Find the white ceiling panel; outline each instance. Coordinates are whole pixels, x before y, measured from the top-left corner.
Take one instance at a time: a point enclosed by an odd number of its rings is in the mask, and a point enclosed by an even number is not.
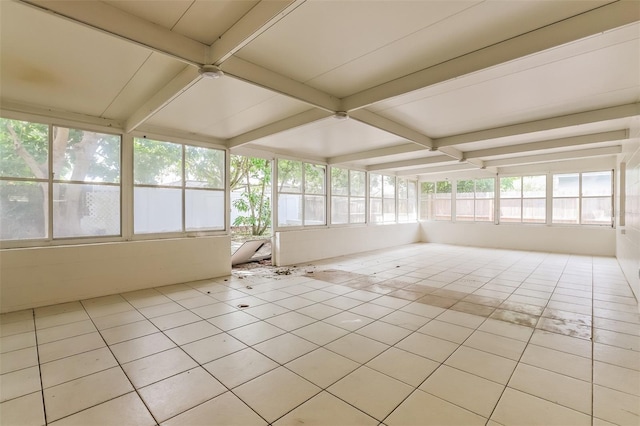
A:
[[[271,148],[282,151],[293,152],[298,152],[302,155],[309,155],[315,158],[326,158],[383,147],[406,143],[407,142],[391,134],[374,128],[354,120],[337,120],[331,117],[281,133],[254,141],[251,145],[263,149]]]
[[[384,1],[365,2],[355,1],[308,1],[239,52],[238,56],[249,61],[262,64],[266,67],[302,82],[312,79],[381,48],[477,3],[477,1],[403,1],[398,8],[398,2]]]
[[[211,128],[214,123],[223,123],[235,115],[271,98],[276,95],[269,91],[232,78],[225,77],[218,79],[208,79],[202,78],[174,100],[156,113],[147,121],[150,125],[174,128],[184,131],[191,131],[197,133],[203,133],[206,129]],[[220,138],[228,138],[224,128],[211,135]]]
[[[546,118],[562,111],[568,114],[589,109],[602,108],[621,103],[633,102],[640,93],[640,42],[636,39],[561,60],[529,68],[497,78],[466,86],[458,82],[458,88],[380,111],[381,115],[405,124],[418,125],[417,130],[433,137],[440,137],[531,120]],[[541,54],[536,57],[544,62]]]
[[[101,117],[134,75],[150,56],[151,52],[139,46],[37,10],[19,3],[2,1],[0,51],[2,58],[0,72],[2,76],[0,90],[3,99],[16,101],[27,104],[44,105],[51,108]]]
[[[432,25],[378,49],[312,80],[309,84],[340,96],[347,96],[388,81],[446,61],[514,36],[565,18],[573,13],[590,9],[598,4],[593,2],[546,2],[518,1],[514,2],[488,1],[469,7],[447,19],[440,20]],[[527,16],[526,20],[519,19],[522,16]]]
[[[168,29],[172,29],[180,19],[189,9],[193,5],[193,0],[175,0],[171,1],[161,0],[104,0],[104,2],[133,15],[137,16]]]

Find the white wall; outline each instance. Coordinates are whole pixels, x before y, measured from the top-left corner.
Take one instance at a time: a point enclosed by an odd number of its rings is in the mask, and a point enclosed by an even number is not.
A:
[[[276,266],[291,265],[339,256],[418,242],[421,240],[419,223],[408,223],[406,224],[391,224],[371,226],[349,227],[339,227],[316,229],[309,229],[275,232],[273,252]]]
[[[619,198],[618,205],[621,210],[622,220],[618,230],[616,242],[617,248],[616,255],[619,263],[637,299],[640,299],[640,191],[640,119],[636,118],[631,130],[632,141],[624,146],[621,161],[625,163],[626,171],[624,178],[624,187],[618,189],[625,192],[624,202],[621,206]],[[620,186],[620,175],[617,182]]]
[[[216,236],[142,241],[15,249],[0,250],[0,279],[1,285],[0,312],[6,312],[153,287],[229,275],[231,271],[230,236]]]
[[[571,227],[536,225],[497,225],[485,223],[460,223],[433,221],[421,222],[422,238],[424,242],[506,249],[524,250],[607,256],[615,256],[616,244],[615,228],[607,227],[589,227],[581,226]]]

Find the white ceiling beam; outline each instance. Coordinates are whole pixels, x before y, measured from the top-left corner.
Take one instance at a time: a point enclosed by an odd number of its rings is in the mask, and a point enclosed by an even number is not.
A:
[[[159,110],[188,89],[199,80],[202,78],[199,74],[196,67],[187,64],[184,69],[168,83],[164,86],[134,112],[128,119],[125,126],[125,132],[128,133],[134,130]]]
[[[339,164],[370,159],[419,151],[423,151],[425,148],[419,145],[412,143],[397,145],[354,153],[331,157],[327,159],[328,164]]]
[[[410,169],[405,171],[401,171],[397,172],[397,176],[418,175],[433,174],[459,171],[472,170],[477,170],[477,167],[475,165],[464,163],[455,163],[455,164],[439,166],[429,167],[421,169]]]
[[[341,102],[339,98],[330,95],[324,92],[272,71],[234,56],[232,56],[224,62],[223,66],[221,67],[226,74],[251,84],[259,86],[304,102],[312,106],[334,113],[341,110]]]
[[[494,160],[489,160],[484,162],[487,167],[498,167],[524,164],[549,162],[561,160],[567,160],[585,158],[599,156],[615,155],[622,152],[622,146],[613,146],[611,147],[593,148],[589,149],[560,152],[548,154],[543,154],[510,158]]]
[[[618,1],[594,9],[472,52],[349,96],[343,99],[344,110],[350,113],[360,108],[471,73],[513,60],[612,29],[640,20],[640,9],[636,1]]]
[[[455,145],[524,134],[587,124],[597,122],[631,117],[640,115],[640,103],[634,103],[584,112],[546,119],[479,131],[458,135],[436,139],[434,141],[435,146],[439,148]]]
[[[204,64],[206,57],[209,46],[172,31],[168,29],[128,13],[101,1],[29,0],[20,0],[21,2],[53,13],[137,44],[168,55],[191,64]]]
[[[628,138],[628,129],[577,136],[527,143],[472,151],[467,151],[463,153],[465,159],[481,158],[529,152],[543,150],[585,145],[604,142],[624,140]]]
[[[422,166],[430,164],[436,164],[448,162],[456,162],[457,160],[450,157],[446,155],[438,155],[436,156],[426,157],[407,160],[383,163],[376,164],[368,166],[367,171],[387,170],[411,167]]]
[[[305,2],[307,0],[271,0],[267,1],[263,0],[252,8],[217,40],[211,45],[207,52],[207,64],[215,64],[219,65],[227,59],[274,25],[283,18]]]
[[[234,148],[268,136],[280,133],[317,121],[330,117],[332,114],[325,111],[314,108],[287,118],[269,124],[229,139],[227,141],[227,148]]]
[[[419,132],[407,127],[387,118],[381,116],[365,109],[360,109],[349,114],[349,117],[353,119],[371,126],[398,136],[408,140],[429,149],[433,147],[433,142],[431,138]]]

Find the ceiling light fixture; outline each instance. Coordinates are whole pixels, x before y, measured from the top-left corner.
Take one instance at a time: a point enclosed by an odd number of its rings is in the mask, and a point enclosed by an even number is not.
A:
[[[222,77],[224,74],[222,70],[216,66],[214,65],[203,65],[199,70],[200,75],[201,75],[206,78],[215,79]]]
[[[345,120],[349,118],[347,112],[343,111],[338,111],[332,116],[337,120]]]

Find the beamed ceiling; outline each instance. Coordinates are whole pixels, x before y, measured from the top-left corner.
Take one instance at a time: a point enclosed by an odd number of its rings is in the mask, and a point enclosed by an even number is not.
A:
[[[0,99],[3,110],[111,126],[126,132],[139,132],[191,139],[229,147],[232,153],[276,154],[401,175],[480,169],[500,171],[500,167],[618,155],[640,115],[640,1],[515,1],[290,0],[111,0],[103,1],[1,0],[0,5]],[[217,65],[225,74],[219,79],[203,78],[198,71],[202,65]],[[348,119],[336,119],[336,112],[347,113]]]

